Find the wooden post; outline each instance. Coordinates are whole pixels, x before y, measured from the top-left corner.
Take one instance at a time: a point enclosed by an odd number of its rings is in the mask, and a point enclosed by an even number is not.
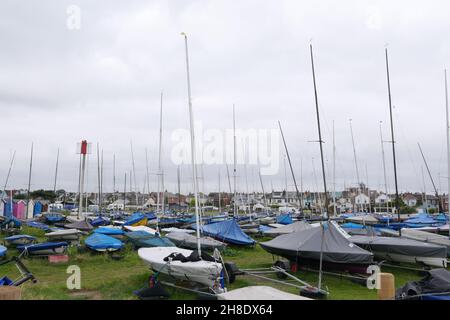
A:
[[[380,288],[378,291],[378,296],[379,300],[394,300],[395,298],[395,279],[393,274],[389,273],[380,273]]]
[[[21,300],[21,291],[20,287],[10,286],[0,286],[0,300]]]

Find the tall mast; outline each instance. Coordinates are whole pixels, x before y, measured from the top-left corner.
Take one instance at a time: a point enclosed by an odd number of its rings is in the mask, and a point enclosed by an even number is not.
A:
[[[162,181],[162,169],[161,165],[162,149],[162,131],[163,133],[162,126],[162,119],[163,97],[163,93],[161,90],[160,99],[160,118],[159,139],[159,145],[158,166],[158,180],[157,201],[157,213],[160,208],[161,200],[161,193]],[[161,211],[163,206],[161,204]]]
[[[285,188],[284,186],[285,192],[285,201],[287,207],[288,205],[288,189],[287,174],[286,157],[286,155],[285,154],[283,158],[284,172],[284,176]]]
[[[237,180],[236,173],[236,164],[237,160],[236,149],[236,136],[235,117],[235,106],[233,103],[233,138],[234,154],[233,152],[234,158],[233,173],[234,193],[234,215],[235,219],[237,217],[236,196],[236,182],[237,184],[236,178]]]
[[[116,167],[115,158],[115,154],[113,154],[113,203],[116,199],[115,200],[116,191]]]
[[[229,190],[230,196],[232,193],[231,180],[229,170],[227,162],[226,165],[227,176],[228,180]]]
[[[180,166],[178,166],[177,169],[177,177],[178,193],[178,210],[181,210],[181,195],[180,178]]]
[[[445,89],[445,96],[446,116],[446,126],[447,146],[447,160],[448,170],[447,174],[448,188],[447,192],[448,200],[448,212],[450,215],[450,131],[449,116],[448,95],[447,74],[446,68],[444,71]]]
[[[100,158],[99,143],[97,143],[97,170],[98,188],[98,202],[99,210],[101,213],[101,175],[100,162]]]
[[[261,171],[259,163],[259,157],[258,160],[258,169],[259,179],[261,187],[263,193],[264,205],[266,213],[267,216],[268,214],[268,205],[266,197],[266,195],[265,191],[261,174]]]
[[[333,189],[332,194],[333,206],[333,215],[335,218],[337,214],[336,207],[336,154],[335,135],[335,123],[333,119],[332,126],[332,134],[333,134],[332,138],[333,142],[332,157],[332,169]]]
[[[384,143],[382,131],[382,122],[381,120],[379,124],[380,138],[381,147],[382,157],[383,170],[384,178],[384,187],[386,196],[388,197],[387,177],[386,170],[385,156],[384,149]]]
[[[186,65],[187,80],[188,100],[189,113],[190,125],[191,147],[191,154],[192,168],[194,188],[195,207],[196,225],[197,247],[200,258],[201,256],[200,229],[199,209],[198,195],[197,172],[195,146],[194,118],[193,115],[191,94],[190,75],[189,65],[188,44],[187,35],[184,33],[181,34],[184,36],[185,43]]]
[[[367,164],[365,164],[366,178],[367,185],[367,189],[369,201],[368,205],[369,213],[371,213],[371,199],[370,194],[369,181],[369,177],[368,173]]]
[[[16,152],[14,149],[13,155],[12,155],[8,171],[4,186],[3,190],[5,193],[6,195],[6,190],[10,175],[12,167],[12,166],[14,162]]]
[[[28,216],[28,214],[30,198],[31,179],[32,170],[33,154],[33,144],[32,142],[31,149],[30,159],[29,174],[28,181],[27,198],[27,208],[26,212]]]
[[[123,209],[125,213],[126,205],[126,192],[127,178],[127,174],[125,171],[124,186],[124,191],[123,196],[124,202]]]
[[[360,182],[361,184],[359,173],[358,163],[357,161],[356,150],[355,145],[353,132],[352,125],[352,119],[349,119],[349,123],[350,127],[352,142],[353,150],[355,167],[356,171],[357,182],[358,188],[358,195],[361,195],[361,187]],[[360,210],[362,206],[361,204],[360,208]]]
[[[425,208],[425,213],[428,213],[427,199],[426,192],[426,188],[424,175],[423,166],[421,166],[422,181],[423,187],[423,199],[422,199],[424,210]]]
[[[218,174],[218,210],[220,214],[221,212],[221,178],[220,169],[219,167]]]
[[[103,150],[102,148],[101,155],[101,161],[100,174],[101,178],[100,183],[100,215],[103,211],[102,209],[103,203],[103,170],[104,166],[103,157]]]
[[[58,147],[57,154],[56,164],[55,173],[54,183],[54,187],[53,189],[55,195],[56,193],[57,177],[58,172],[59,158],[59,149]]]
[[[392,147],[393,161],[394,171],[395,189],[396,195],[395,206],[397,213],[398,217],[398,221],[400,221],[399,198],[398,186],[397,173],[396,156],[395,149],[395,141],[394,130],[393,119],[392,100],[391,96],[390,75],[389,70],[388,51],[386,47],[385,49],[386,72],[387,76],[388,97],[389,105],[390,118],[391,132],[391,139]],[[399,234],[401,237],[401,229],[399,229]]]
[[[146,174],[147,188],[148,196],[150,200],[150,195],[151,191],[150,190],[149,173],[149,169],[148,154],[148,150],[149,149],[145,148],[146,160]]]
[[[135,163],[134,156],[132,140],[130,140],[131,155],[132,159],[133,178],[134,182],[134,188],[136,200],[136,204],[137,206],[139,205],[138,196],[137,182],[136,175]],[[130,186],[131,188],[131,185]]]
[[[299,209],[302,210],[302,196],[298,189],[298,188],[291,161],[289,153],[285,139],[281,124],[279,120],[278,123],[280,131],[285,149],[286,154],[290,168],[291,173],[296,191],[297,196],[299,203]],[[287,181],[286,184],[287,186]]]
[[[313,54],[313,48],[311,43],[310,46],[310,55],[311,59],[312,73],[314,89],[315,102],[316,110],[317,121],[318,133],[321,159],[323,182],[324,186],[325,202],[325,210],[327,219],[329,220],[329,216],[327,211],[328,209],[328,200],[326,180],[325,168],[323,152],[323,142],[321,134],[320,117],[319,112],[319,108],[317,91],[315,74]],[[324,239],[324,228],[323,223],[321,227],[322,229],[322,236],[320,258],[320,267],[318,288],[321,289],[322,275],[323,246]]]

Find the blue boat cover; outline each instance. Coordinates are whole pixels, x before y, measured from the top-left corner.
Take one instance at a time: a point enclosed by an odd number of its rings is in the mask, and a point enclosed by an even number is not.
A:
[[[360,224],[349,222],[350,223],[345,223],[341,225],[342,228],[355,229],[363,229],[367,227],[365,226]]]
[[[175,247],[176,245],[166,237],[156,236],[144,231],[136,231],[132,232],[128,232],[124,235],[137,247]]]
[[[155,214],[152,212],[147,212],[149,213],[145,213],[145,217],[146,216],[148,220],[153,220],[157,218]]]
[[[0,228],[4,227],[8,225],[12,225],[15,228],[20,228],[22,224],[21,221],[16,218],[12,216],[10,217],[9,217],[4,221],[1,223],[0,224]]]
[[[91,225],[95,227],[102,226],[109,224],[110,220],[110,219],[105,218],[101,217],[97,217],[99,218],[93,219],[90,222]]]
[[[120,249],[123,247],[123,243],[119,240],[110,236],[98,233],[94,233],[85,240],[85,245],[89,248],[93,250],[97,250]]]
[[[50,229],[51,228],[47,225],[46,224],[35,221],[28,221],[27,224],[30,227],[32,227],[44,230],[45,231],[49,231]]]
[[[43,250],[52,249],[60,247],[67,247],[69,243],[65,242],[44,242],[46,243],[42,243],[27,245],[23,245],[17,246],[17,250],[20,252],[24,251],[25,249],[29,252],[31,252]]]
[[[134,213],[124,224],[126,226],[128,226],[133,225],[146,218],[147,218],[145,214],[137,212],[138,213]]]
[[[264,225],[260,225],[258,229],[258,231],[263,233],[267,231],[274,229],[272,228]]]
[[[101,227],[95,230],[94,229],[94,233],[104,234],[105,235],[122,235],[125,233],[122,229],[105,227]]]
[[[285,225],[291,224],[293,223],[292,216],[289,214],[282,214],[276,217],[278,218],[276,219],[277,223]]]
[[[441,213],[435,217],[435,221],[436,220],[440,222],[447,222],[448,220],[448,216],[446,214],[442,213]]]
[[[6,276],[5,276],[1,278],[0,279],[0,286],[9,286],[13,284],[13,281]]]
[[[9,242],[25,238],[31,241],[37,240],[35,239],[37,238],[32,236],[26,235],[15,235],[11,236],[4,238],[4,240]]]
[[[221,221],[206,225],[202,227],[203,234],[210,236],[219,240],[223,242],[239,245],[253,245],[256,241],[243,232],[239,225],[237,223],[235,219],[231,219],[229,220]]]
[[[45,214],[46,221],[50,222],[51,223],[60,222],[66,219],[65,218],[63,215],[56,213],[51,213],[46,215]]]
[[[408,219],[405,221],[404,222],[408,224],[433,224],[438,222],[437,220],[425,213],[420,213],[417,217]]]
[[[0,245],[0,257],[4,257],[5,256],[7,252],[7,248],[3,246]]]

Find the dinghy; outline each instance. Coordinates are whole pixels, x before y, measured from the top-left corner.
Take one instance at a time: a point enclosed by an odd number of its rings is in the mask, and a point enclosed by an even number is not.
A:
[[[99,252],[109,252],[116,251],[122,248],[123,247],[123,243],[119,240],[115,238],[102,234],[98,233],[94,233],[85,240],[85,245],[90,249]]]
[[[365,225],[377,224],[378,223],[378,219],[377,219],[371,215],[354,215],[356,216],[347,217],[345,220],[349,222],[352,222]]]
[[[165,228],[161,229],[162,232],[171,233],[175,232],[180,233],[189,233],[187,234],[195,233],[195,230],[186,229],[182,229],[173,227],[169,228]]]
[[[80,239],[81,233],[79,230],[75,229],[63,229],[55,231],[48,233],[44,234],[49,240],[58,241],[64,240],[67,241],[76,241]]]
[[[154,229],[150,228],[146,226],[124,226],[123,228],[126,230],[131,232],[136,231],[141,231],[146,232],[150,234],[154,235],[158,232]]]
[[[0,259],[5,257],[7,253],[7,248],[3,246],[0,245]]]
[[[444,234],[448,235],[449,233],[449,224],[445,224],[445,225],[434,226],[430,226],[424,227],[414,228],[415,230],[419,230],[433,233]]]
[[[46,224],[35,221],[28,221],[27,224],[27,226],[39,229],[46,231],[49,231],[50,229],[50,227]]]
[[[447,269],[439,269],[429,270],[424,278],[419,281],[411,281],[396,291],[396,300],[450,300],[450,273]]]
[[[14,246],[21,245],[25,245],[30,244],[36,241],[37,240],[36,237],[31,236],[27,235],[14,235],[4,238],[4,240],[7,245],[16,245]]]
[[[125,233],[121,228],[107,227],[101,227],[99,228],[94,230],[94,234],[95,233],[106,235],[119,239],[119,240],[122,239]]]
[[[79,229],[77,230],[88,232],[94,229],[94,227],[85,219],[82,220],[82,221],[66,224],[64,227],[68,229]]]
[[[450,256],[450,240],[448,236],[445,236],[431,233],[415,229],[413,229],[405,228],[401,230],[401,234],[403,238],[425,242],[443,246],[447,247],[447,255]]]
[[[90,220],[90,224],[95,227],[104,226],[108,225],[109,224],[111,220],[108,218],[102,217],[98,217],[94,219],[92,219]]]
[[[222,271],[223,267],[221,263],[213,261],[209,261],[203,260],[182,262],[182,261],[170,259],[169,256],[179,254],[183,255],[185,257],[189,257],[195,251],[173,247],[156,247],[154,248],[142,248],[138,250],[138,255],[154,272],[167,274],[177,279],[191,281],[202,284],[210,288],[217,288],[222,279]]]
[[[142,248],[142,247],[146,248],[153,247],[175,247],[176,245],[168,238],[153,234],[143,231],[135,231],[131,232],[124,233],[128,240],[133,243],[135,247]]]
[[[218,294],[217,296],[218,300],[312,300],[312,299],[298,295],[293,294],[289,293],[267,286],[250,286],[241,288]]]
[[[323,226],[304,230],[284,235],[281,235],[270,241],[260,243],[261,247],[268,252],[285,258],[292,262],[302,265],[310,265],[317,266],[320,260],[321,253],[322,251],[323,267],[327,269],[352,270],[352,269],[365,270],[367,266],[373,262],[373,254],[368,251],[361,248],[349,241],[337,228],[334,223],[323,223]]]
[[[45,214],[45,218],[46,222],[51,224],[64,221],[65,220],[65,216],[61,214],[57,213],[47,213],[49,214]]]
[[[275,228],[265,231],[263,234],[267,236],[275,237],[283,234],[287,234],[300,231],[306,230],[312,228],[311,225],[306,222],[302,221],[297,221],[297,222],[277,228]]]
[[[195,236],[182,232],[173,232],[166,235],[166,237],[174,243],[178,247],[190,249],[197,249],[197,239]],[[209,237],[201,237],[200,240],[201,248],[205,250],[213,251],[214,249],[223,250],[227,245],[224,243]]]
[[[288,225],[293,223],[292,216],[289,214],[282,214],[276,217],[276,223],[278,223],[284,225]]]
[[[429,226],[443,224],[436,220],[432,217],[425,213],[420,213],[417,217],[408,219],[404,221],[409,228],[413,228]]]
[[[148,219],[146,215],[141,213],[134,213],[129,219],[125,221],[124,225],[127,226],[146,226],[148,221]]]
[[[412,263],[419,263],[436,267],[447,267],[447,247],[433,244],[404,238],[387,237],[355,236],[351,236],[348,240],[361,247],[373,253],[375,257],[381,260],[385,260],[397,262]]]
[[[212,223],[201,227],[203,234],[224,242],[236,245],[253,245],[257,242],[242,231],[235,219],[230,219],[230,220]]]
[[[68,242],[44,242],[46,243],[42,243],[27,245],[22,245],[17,247],[18,252],[25,252],[25,254],[38,256],[39,255],[55,255],[62,254],[66,252],[68,246]]]

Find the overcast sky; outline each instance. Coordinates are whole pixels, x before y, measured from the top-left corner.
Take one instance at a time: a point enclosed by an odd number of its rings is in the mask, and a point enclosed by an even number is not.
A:
[[[112,159],[116,154],[116,187],[123,189],[124,174],[132,169],[130,140],[133,144],[138,189],[143,190],[146,169],[145,148],[149,153],[151,188],[156,189],[160,92],[164,89],[163,132],[163,161],[166,188],[176,191],[176,168],[170,156],[174,143],[172,133],[176,130],[189,128],[184,47],[181,31],[188,33],[194,116],[205,128],[224,130],[232,128],[232,104],[236,103],[236,125],[238,129],[277,129],[277,119],[282,123],[298,183],[302,178],[304,189],[322,190],[319,148],[317,142],[317,129],[308,45],[311,40],[314,46],[317,81],[327,168],[328,183],[332,187],[332,127],[335,122],[337,190],[357,183],[349,124],[352,119],[360,179],[369,183],[370,188],[384,189],[379,123],[383,121],[384,140],[390,139],[384,48],[388,46],[389,51],[398,161],[399,188],[402,192],[423,190],[422,173],[423,162],[416,143],[421,143],[438,188],[447,192],[447,169],[443,70],[450,60],[450,26],[448,1],[300,1],[296,0],[194,1],[183,0],[159,1],[1,1],[0,6],[0,94],[2,150],[0,154],[0,184],[4,185],[12,152],[17,150],[8,188],[27,188],[31,142],[35,143],[31,187],[52,189],[57,149],[61,149],[57,187],[77,191],[79,159],[75,146],[82,138],[99,145],[104,153],[104,192],[111,191],[113,178]],[[201,189],[211,191],[218,190],[218,172],[220,168],[222,190],[228,190],[225,166],[204,165]],[[266,190],[283,188],[285,184],[283,152],[280,148],[280,166],[277,174],[262,177]],[[96,191],[96,148],[89,161],[87,190]],[[248,165],[247,172],[249,190],[260,190],[257,166]],[[391,145],[385,144],[389,191],[394,191]],[[182,192],[192,191],[190,166],[181,167]],[[238,166],[238,189],[246,191],[244,166]],[[80,29],[76,28],[76,13],[70,5],[80,9]],[[432,186],[424,167],[426,191],[433,192]],[[287,188],[294,190],[290,174]]]

